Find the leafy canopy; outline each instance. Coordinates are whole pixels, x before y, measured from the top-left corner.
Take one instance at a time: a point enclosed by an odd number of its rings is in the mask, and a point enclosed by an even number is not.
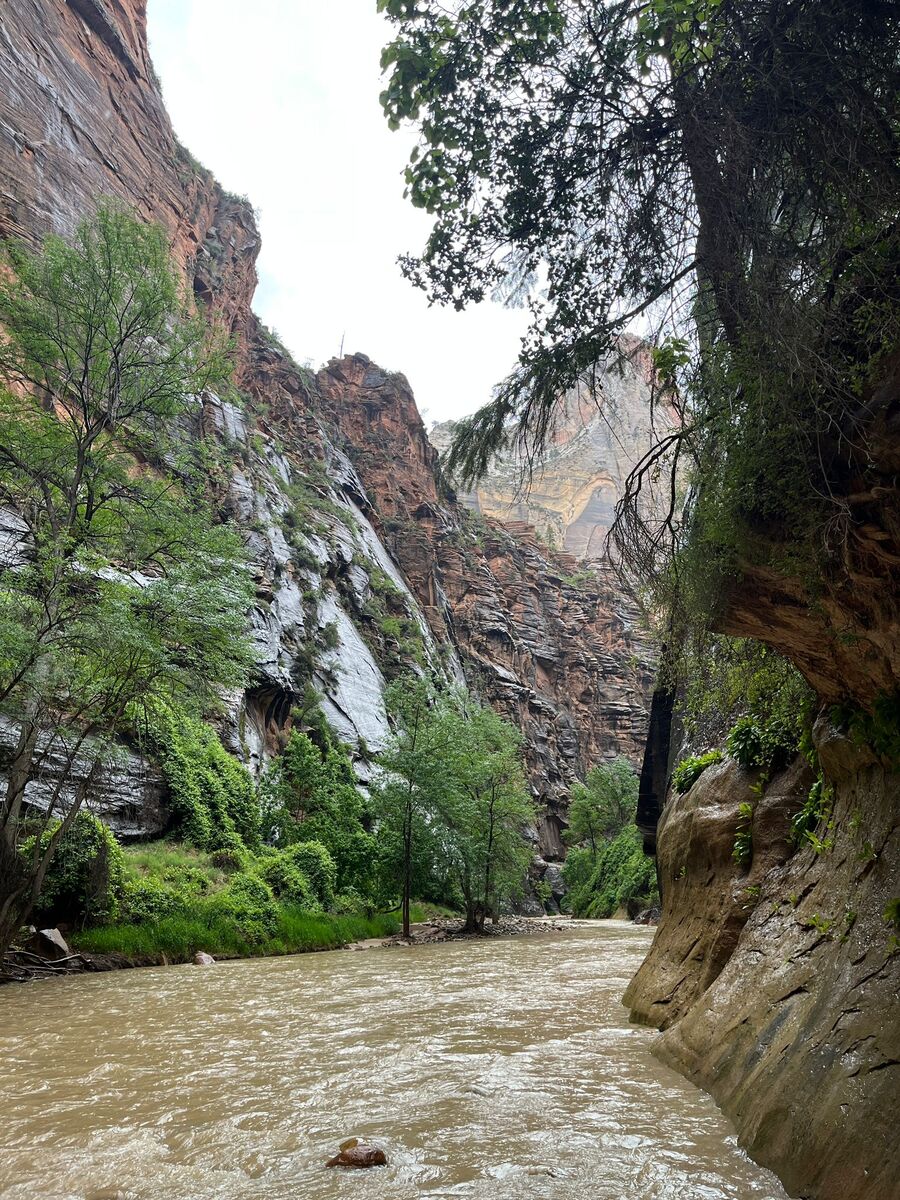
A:
[[[626,758],[618,757],[609,762],[597,765],[588,772],[584,784],[576,784],[572,789],[568,814],[567,840],[573,844],[589,842],[595,852],[601,842],[615,838],[626,826],[634,824],[638,794],[638,778],[630,762]]]
[[[530,307],[532,323],[515,370],[480,412],[459,424],[450,466],[468,480],[483,473],[496,449],[513,439],[529,464],[546,441],[560,395],[619,350],[619,336],[639,317],[655,341],[657,370],[681,414],[680,428],[662,433],[632,474],[614,526],[613,543],[624,564],[643,579],[661,580],[667,605],[684,593],[688,605],[712,613],[726,583],[750,562],[771,559],[771,541],[788,540],[797,550],[772,566],[817,575],[827,560],[840,567],[848,496],[872,470],[868,442],[875,381],[898,337],[900,238],[897,141],[900,125],[900,14],[885,0],[510,0],[378,0],[398,31],[382,58],[387,77],[382,102],[390,125],[412,122],[420,135],[406,171],[408,197],[435,218],[424,252],[403,260],[403,271],[435,301],[460,308],[489,296]],[[685,514],[680,477],[697,484]],[[656,501],[646,498],[662,477]]]
[[[21,730],[1,804],[0,943],[34,900],[56,847],[92,790],[96,773],[115,735],[158,702],[180,701],[195,709],[216,700],[219,687],[242,683],[250,663],[244,625],[251,594],[241,540],[208,512],[195,479],[180,470],[177,444],[186,436],[182,420],[203,388],[228,382],[228,344],[190,310],[161,230],[108,203],[80,224],[70,242],[51,236],[37,252],[15,243],[5,245],[8,263],[0,278],[0,502],[7,514],[0,557],[0,704],[17,718]],[[65,814],[47,843],[37,840],[27,862],[17,855],[25,788],[50,753],[62,764],[46,817]],[[77,785],[69,775],[76,761],[83,765]]]

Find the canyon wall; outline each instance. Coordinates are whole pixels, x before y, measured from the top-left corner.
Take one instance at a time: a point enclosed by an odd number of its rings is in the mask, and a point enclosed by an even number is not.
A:
[[[652,387],[653,369],[649,347],[634,336],[622,335],[618,353],[566,394],[555,412],[544,455],[534,467],[527,490],[522,487],[523,460],[512,447],[496,455],[485,475],[472,490],[461,490],[460,499],[473,510],[505,522],[521,522],[533,526],[544,543],[558,547],[579,559],[597,563],[604,558],[605,542],[630,471],[650,449],[657,438],[675,425],[678,418],[664,397],[654,397]],[[433,425],[428,437],[442,454],[449,448],[455,425],[454,421]]]
[[[897,928],[886,913],[900,881],[900,774],[820,718],[813,735],[819,760],[835,793],[815,841],[794,846],[789,822],[806,799],[813,776],[802,756],[759,792],[759,780],[728,760],[707,769],[685,795],[670,796],[658,829],[658,859],[663,901],[661,919],[651,951],[624,997],[634,1019],[665,1030],[655,1048],[660,1058],[712,1093],[736,1124],[741,1142],[756,1160],[778,1173],[790,1194],[824,1200],[894,1200],[900,1169],[895,1110],[900,1069],[900,958]],[[745,820],[739,805],[752,804],[752,859],[744,866],[731,853]]]
[[[0,11],[0,235],[37,241],[49,231],[66,235],[103,195],[118,198],[167,229],[188,289],[236,339],[238,398],[196,397],[185,423],[185,435],[205,440],[211,465],[209,488],[219,508],[245,531],[255,570],[256,600],[250,617],[259,660],[252,687],[231,697],[221,736],[255,771],[283,744],[295,705],[313,688],[332,727],[349,747],[362,785],[389,732],[383,697],[386,682],[406,670],[429,669],[451,682],[464,680],[523,730],[531,789],[540,807],[535,849],[547,860],[560,859],[568,788],[595,762],[618,753],[640,758],[650,677],[646,645],[629,628],[631,617],[609,578],[578,578],[576,561],[540,545],[527,527],[511,532],[496,521],[472,518],[445,485],[404,377],[386,374],[360,355],[331,364],[317,376],[298,366],[251,312],[259,238],[250,204],[225,192],[175,139],[148,56],[143,0],[9,0]],[[151,832],[165,811],[154,766],[129,753],[125,769],[100,790],[100,808],[122,833]],[[40,805],[42,791],[37,780],[29,798]],[[142,822],[140,796],[153,797]]]

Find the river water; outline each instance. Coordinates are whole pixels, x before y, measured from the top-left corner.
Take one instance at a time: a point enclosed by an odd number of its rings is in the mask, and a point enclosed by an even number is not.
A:
[[[624,924],[602,923],[555,934],[418,947],[348,951],[193,967],[157,968],[52,980],[0,990],[0,1196],[14,1200],[126,1197],[130,1200],[295,1200],[432,1197],[520,1200],[781,1200],[785,1194],[774,1177],[748,1160],[713,1101],[650,1056],[654,1032],[631,1026],[618,999],[649,946],[650,932]],[[323,1169],[323,1163],[349,1135],[377,1143],[388,1153],[389,1166],[356,1172]]]

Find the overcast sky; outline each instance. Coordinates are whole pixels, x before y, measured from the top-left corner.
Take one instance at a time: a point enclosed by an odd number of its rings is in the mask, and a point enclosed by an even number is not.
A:
[[[429,229],[429,219],[403,199],[402,171],[411,142],[410,132],[390,133],[381,113],[379,54],[392,28],[375,11],[375,0],[148,0],[150,47],[177,135],[229,190],[246,194],[259,211],[262,237],[255,311],[277,331],[297,359],[319,365],[340,352],[362,351],[386,368],[406,373],[428,422],[467,414],[490,398],[490,389],[514,364],[527,316],[488,302],[463,314],[429,306],[423,294],[402,278],[395,258],[403,251],[421,249]]]

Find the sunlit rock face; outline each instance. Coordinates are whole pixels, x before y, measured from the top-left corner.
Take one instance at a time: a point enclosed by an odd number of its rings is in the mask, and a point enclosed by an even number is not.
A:
[[[676,415],[664,398],[653,396],[653,370],[649,347],[627,334],[620,341],[620,354],[600,365],[590,381],[586,379],[562,397],[553,421],[545,455],[534,465],[527,488],[523,484],[523,458],[511,449],[498,455],[473,491],[460,490],[460,499],[474,510],[506,522],[524,522],[534,527],[540,539],[583,560],[598,561],[604,557],[606,539],[629,474],[658,438],[675,425]],[[445,422],[432,426],[428,437],[442,454],[450,447],[455,423]]]
[[[407,384],[358,356],[333,365],[316,377],[298,366],[251,312],[259,238],[250,204],[228,193],[176,142],[147,53],[144,4],[138,0],[7,0],[0,47],[0,234],[37,240],[49,231],[67,235],[101,196],[117,197],[166,227],[187,288],[236,338],[238,401],[205,394],[191,409],[184,435],[207,441],[212,500],[243,530],[252,559],[257,595],[249,620],[259,662],[251,687],[230,697],[220,731],[226,744],[257,773],[285,742],[297,704],[314,688],[330,723],[348,746],[361,783],[371,775],[370,758],[390,734],[383,700],[386,683],[406,671],[427,669],[450,682],[465,681],[523,730],[531,789],[540,807],[534,845],[550,860],[560,857],[569,786],[595,762],[619,752],[640,759],[649,674],[645,649],[630,633],[627,607],[610,581],[567,582],[578,571],[574,558],[552,554],[525,525],[512,532],[494,521],[476,530],[440,481],[439,468]]]

